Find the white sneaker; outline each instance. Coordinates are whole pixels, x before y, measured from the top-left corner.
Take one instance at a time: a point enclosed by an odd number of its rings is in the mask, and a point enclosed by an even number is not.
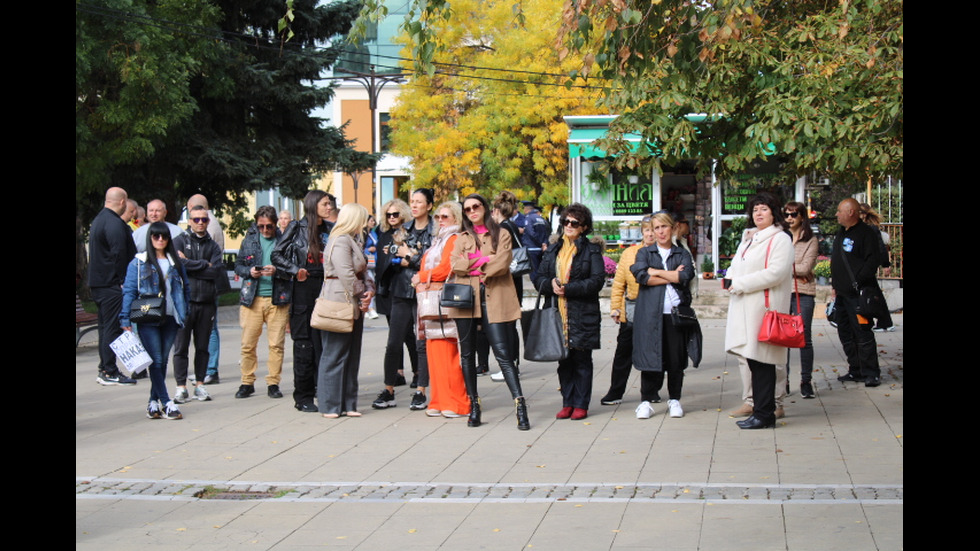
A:
[[[684,413],[679,400],[668,400],[669,416],[673,418],[679,418],[683,417]]]
[[[635,409],[637,419],[648,419],[655,413],[650,401],[642,401],[639,406]]]
[[[211,397],[204,385],[200,385],[195,387],[194,394],[194,398],[200,401],[211,401]]]
[[[490,375],[490,379],[495,382],[503,382],[505,379],[503,374],[501,370],[497,372]]]
[[[177,420],[182,419],[182,415],[175,403],[171,399],[165,406],[162,415],[164,419],[171,420]]]
[[[186,387],[177,387],[173,401],[178,404],[185,403],[189,401],[190,399],[188,391]]]
[[[376,319],[380,316],[379,315],[376,310],[372,309],[371,309],[365,314],[368,319]]]

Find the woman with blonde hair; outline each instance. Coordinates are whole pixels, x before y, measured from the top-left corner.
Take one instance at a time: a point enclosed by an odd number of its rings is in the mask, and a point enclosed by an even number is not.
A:
[[[651,403],[659,398],[659,392],[666,378],[668,393],[668,413],[671,418],[682,418],[684,414],[680,401],[687,358],[687,335],[684,327],[680,326],[672,313],[676,307],[689,307],[692,299],[688,284],[694,276],[693,258],[685,249],[673,243],[673,234],[677,223],[669,213],[657,213],[644,220],[643,234],[651,233],[655,244],[640,249],[630,270],[639,286],[634,324],[633,363],[641,372],[641,403],[636,410],[636,418],[647,419],[654,413]]]
[[[456,326],[453,320],[445,318],[438,320],[419,320],[420,331],[426,338],[426,344],[429,373],[430,392],[427,416],[453,418],[469,415],[470,405],[467,395],[465,382],[461,368]],[[438,207],[434,216],[439,228],[439,232],[422,258],[420,271],[412,278],[418,292],[432,291],[438,292],[451,274],[451,255],[462,224],[462,212],[458,202],[446,202]]]
[[[418,358],[414,325],[415,313],[415,292],[411,285],[412,271],[408,269],[398,250],[405,245],[408,233],[405,227],[413,219],[409,205],[405,201],[396,198],[385,203],[381,211],[380,232],[378,237],[375,276],[377,288],[376,307],[378,312],[386,317],[389,329],[383,364],[385,387],[371,406],[377,410],[396,406],[394,387],[407,384],[403,374],[404,360],[404,347],[408,348],[409,359],[413,372],[418,370]]]
[[[332,230],[323,263],[324,279],[321,297],[337,302],[350,302],[355,316],[353,328],[350,333],[337,333],[330,331],[321,331],[322,353],[320,358],[317,388],[318,411],[326,418],[336,418],[342,415],[359,418],[361,414],[357,409],[358,376],[363,330],[363,313],[369,309],[374,292],[373,282],[367,276],[367,261],[363,251],[362,238],[368,215],[366,208],[356,203],[350,203],[341,208],[335,225]]]
[[[612,365],[609,389],[600,401],[600,405],[617,405],[622,403],[632,365],[635,308],[640,286],[630,271],[639,250],[656,243],[652,228],[652,216],[644,216],[641,222],[642,234],[642,242],[626,248],[621,254],[613,280],[610,293],[610,314],[613,321],[619,325],[616,347]],[[652,402],[660,402],[659,393],[647,398]],[[645,375],[649,372],[641,372]]]

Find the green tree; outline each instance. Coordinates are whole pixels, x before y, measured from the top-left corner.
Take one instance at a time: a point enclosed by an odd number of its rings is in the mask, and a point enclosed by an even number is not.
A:
[[[191,78],[202,70],[209,50],[214,48],[200,37],[175,31],[182,25],[205,26],[215,22],[218,12],[212,4],[182,0],[163,0],[156,2],[133,0],[76,0],[76,199],[80,202],[95,194],[95,208],[101,208],[100,195],[108,188],[114,167],[143,161],[154,154],[156,146],[198,109],[191,90]]]
[[[437,69],[431,74],[416,75],[402,91],[392,112],[392,151],[412,159],[413,177],[418,185],[435,187],[442,196],[478,191],[490,195],[506,188],[515,191],[520,198],[534,199],[546,204],[567,202],[567,128],[561,116],[594,111],[598,92],[566,76],[574,66],[569,61],[563,66],[550,43],[559,18],[560,0],[539,1],[515,14],[513,2],[461,0],[452,5],[458,16],[433,23],[438,46],[432,59]],[[411,34],[405,33],[407,50],[415,48]]]
[[[313,84],[334,61],[339,50],[324,44],[346,34],[360,7],[356,0],[319,5],[316,0],[293,0],[288,41],[276,33],[287,6],[282,0],[92,0],[93,4],[76,3],[76,187],[77,243],[82,242],[84,229],[101,206],[105,188],[117,184],[142,203],[157,197],[168,203],[171,220],[177,219],[186,198],[198,192],[207,196],[214,211],[240,215],[231,233],[244,229],[246,199],[251,192],[276,186],[287,196],[302,197],[320,173],[333,170],[350,145],[341,130],[310,114],[329,100],[333,91]],[[84,258],[76,258],[76,267],[83,273]]]

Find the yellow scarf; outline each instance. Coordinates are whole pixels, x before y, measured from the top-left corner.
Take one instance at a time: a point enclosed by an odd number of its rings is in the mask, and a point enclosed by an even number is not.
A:
[[[574,241],[563,235],[562,238],[562,248],[558,251],[556,261],[556,276],[560,284],[568,284],[570,273],[573,258],[577,251]],[[567,304],[567,300],[564,296],[560,296],[558,302],[558,308],[562,318],[566,345],[567,346],[568,325]]]

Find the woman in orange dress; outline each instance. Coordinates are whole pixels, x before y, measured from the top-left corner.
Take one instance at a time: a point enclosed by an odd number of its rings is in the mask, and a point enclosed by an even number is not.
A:
[[[434,417],[456,418],[470,414],[470,405],[462,372],[455,322],[447,317],[441,320],[418,320],[420,336],[425,335],[429,369],[430,399],[426,415]],[[438,227],[438,234],[422,258],[420,271],[414,275],[412,281],[419,294],[419,313],[422,309],[423,291],[439,289],[451,273],[450,255],[456,241],[462,219],[462,212],[458,202],[446,202],[439,206],[434,217]],[[436,335],[448,335],[442,339]]]

